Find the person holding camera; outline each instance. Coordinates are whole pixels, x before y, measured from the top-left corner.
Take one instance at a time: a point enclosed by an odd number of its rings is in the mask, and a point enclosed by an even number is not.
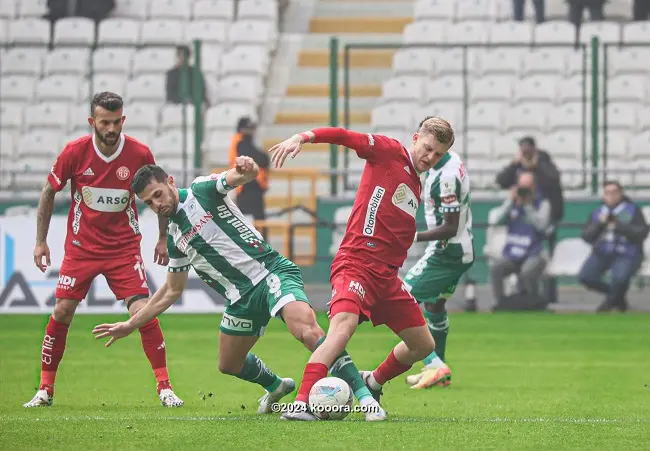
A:
[[[517,309],[537,309],[547,307],[539,295],[539,282],[549,258],[544,247],[545,235],[551,221],[551,206],[549,201],[541,196],[536,187],[534,172],[526,171],[519,175],[517,185],[511,188],[511,194],[495,211],[491,218],[491,225],[507,225],[507,235],[506,244],[503,250],[502,257],[491,265],[490,272],[494,296],[498,306],[504,305],[504,278],[511,274],[517,274],[520,285],[526,293],[526,297],[518,300]]]
[[[593,246],[592,252],[583,265],[578,276],[580,283],[589,289],[605,294],[606,298],[598,308],[599,312],[614,310],[627,311],[626,295],[632,278],[641,266],[643,259],[643,243],[650,230],[640,208],[625,195],[619,181],[607,181],[604,185],[603,204],[593,211],[582,233],[582,239]],[[611,274],[611,280],[608,284],[602,280],[603,274],[609,270]]]

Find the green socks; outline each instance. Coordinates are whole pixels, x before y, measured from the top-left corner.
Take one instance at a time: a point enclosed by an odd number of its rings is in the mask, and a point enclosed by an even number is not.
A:
[[[438,357],[443,361],[445,360],[445,355],[446,341],[449,330],[449,322],[447,312],[446,310],[439,313],[432,313],[425,310],[424,314],[427,321],[428,327],[431,334],[435,341],[435,352],[431,354],[435,357],[428,356],[424,361],[427,365],[427,359]]]
[[[244,362],[242,369],[237,377],[243,380],[261,385],[266,390],[269,392],[273,392],[281,384],[282,380],[269,369],[258,357],[251,353],[248,353]]]

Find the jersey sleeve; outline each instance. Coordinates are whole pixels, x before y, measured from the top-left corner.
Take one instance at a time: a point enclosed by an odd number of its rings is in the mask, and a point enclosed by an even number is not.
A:
[[[59,155],[55,161],[48,176],[48,181],[57,193],[60,191],[66,186],[68,180],[70,180],[74,173],[75,159],[74,160],[73,148],[67,144],[63,151]]]
[[[187,256],[180,251],[174,244],[171,236],[168,234],[167,241],[167,246],[169,255],[168,272],[185,272],[189,271],[191,265]]]
[[[145,146],[144,147],[144,165],[154,165],[156,164],[154,156],[149,147]]]
[[[208,176],[198,177],[192,182],[192,190],[197,191],[216,191],[220,196],[224,196],[237,187],[228,185],[226,181],[226,175],[228,171],[225,171],[219,174],[212,174]]]
[[[441,210],[442,213],[452,213],[460,211],[461,183],[455,172],[449,171],[444,171],[441,175],[439,186],[439,191]],[[431,189],[435,189],[435,185]]]
[[[337,127],[325,127],[312,130],[315,137],[313,143],[326,143],[344,146],[354,150],[360,158],[373,162],[392,159],[402,149],[402,145],[398,141],[383,135],[356,132]]]

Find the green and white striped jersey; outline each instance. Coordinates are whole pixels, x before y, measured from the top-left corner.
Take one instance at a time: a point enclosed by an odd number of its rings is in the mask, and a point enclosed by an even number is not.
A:
[[[226,194],[235,187],[226,185],[226,172],[196,178],[188,189],[179,189],[179,202],[176,213],[169,220],[167,243],[170,260],[167,271],[174,272],[188,271],[191,265],[201,279],[232,303],[236,302],[270,274],[267,268],[278,259],[284,258],[265,242],[261,234],[243,216],[241,212]]]
[[[474,260],[470,187],[469,176],[458,154],[450,150],[439,163],[427,172],[424,188],[425,218],[429,229],[439,226],[444,222],[443,214],[450,212],[460,212],[458,231],[456,236],[448,240],[431,241],[425,252],[438,255],[445,260],[461,263],[469,263]]]

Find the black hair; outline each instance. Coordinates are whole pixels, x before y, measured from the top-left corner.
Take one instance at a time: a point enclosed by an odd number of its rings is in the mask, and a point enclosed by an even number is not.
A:
[[[137,194],[140,193],[154,180],[161,183],[167,183],[168,177],[169,177],[165,170],[159,166],[150,164],[142,167],[135,174],[131,182],[131,188],[133,192]]]
[[[180,45],[176,47],[176,52],[178,56],[182,56],[187,59],[189,59],[191,52],[189,46],[185,45]]]
[[[123,108],[123,101],[122,97],[115,93],[106,91],[105,92],[101,92],[94,95],[91,102],[91,113],[94,117],[96,107],[100,106],[108,111],[115,112]]]
[[[519,145],[526,144],[527,144],[533,147],[536,147],[536,143],[535,139],[531,136],[523,136],[519,141]]]

